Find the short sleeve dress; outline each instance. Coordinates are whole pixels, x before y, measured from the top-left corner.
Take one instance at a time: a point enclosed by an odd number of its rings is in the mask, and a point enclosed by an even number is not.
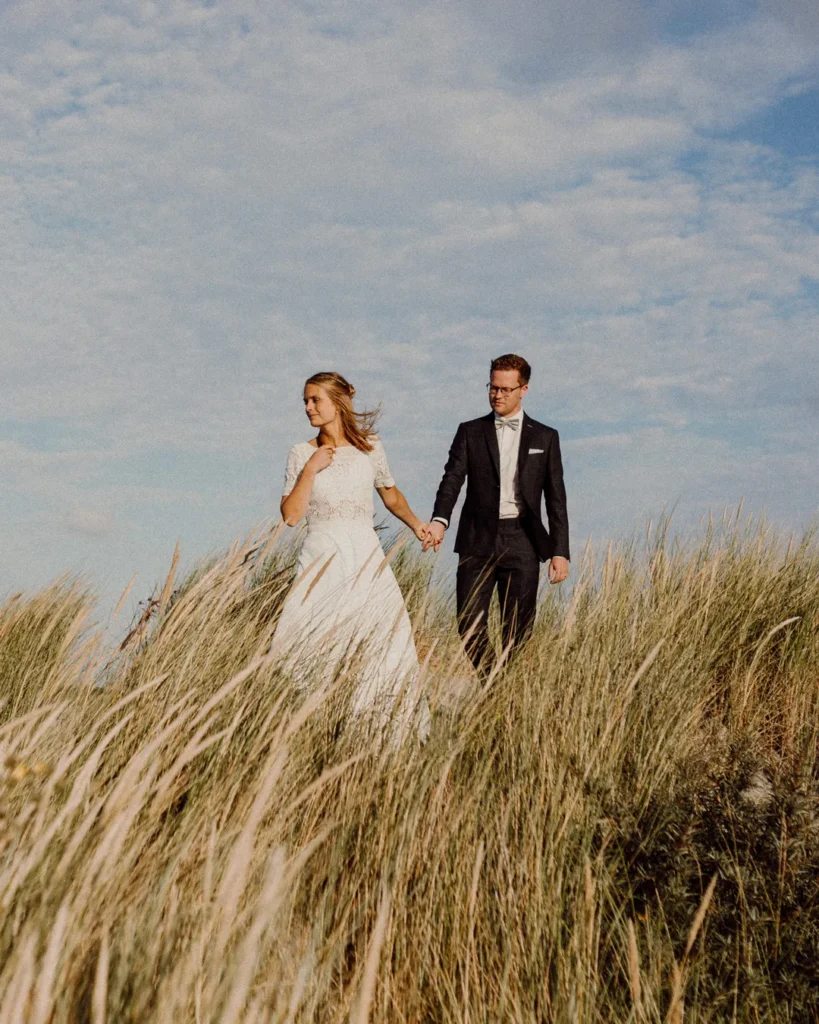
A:
[[[429,727],[427,705],[418,692],[418,661],[410,622],[399,586],[383,553],[374,526],[373,489],[395,486],[383,445],[379,438],[372,438],[372,451],[364,452],[353,446],[338,446],[332,464],[315,476],[305,516],[307,530],[299,553],[297,577],[283,607],[271,648],[282,655],[300,686],[311,689],[352,672],[356,677],[350,709],[357,714],[373,714],[396,721],[404,731],[411,720],[418,732],[425,735]],[[317,449],[307,441],[290,448],[285,469],[283,496],[291,493],[304,466]]]

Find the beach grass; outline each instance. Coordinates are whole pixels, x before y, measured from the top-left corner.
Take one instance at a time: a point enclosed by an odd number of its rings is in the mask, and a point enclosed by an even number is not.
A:
[[[12,595],[0,611],[0,1022],[51,1022],[547,1022],[819,1021],[819,545],[812,532],[790,538],[736,511],[680,539],[663,519],[643,537],[577,559],[570,593],[545,588],[534,635],[519,657],[483,684],[469,672],[456,635],[450,585],[433,576],[434,557],[404,544],[391,560],[413,617],[433,724],[427,743],[346,714],[356,663],[330,686],[310,691],[268,648],[294,567],[294,531],[262,529],[183,579],[169,572],[115,650],[94,624],[94,597],[82,583],[64,578],[40,593]]]

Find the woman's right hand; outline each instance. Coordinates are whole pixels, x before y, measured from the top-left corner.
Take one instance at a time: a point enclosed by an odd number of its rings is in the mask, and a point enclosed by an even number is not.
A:
[[[313,471],[317,473],[327,468],[332,463],[336,450],[335,446],[329,444],[325,444],[318,447],[308,461],[308,464]]]

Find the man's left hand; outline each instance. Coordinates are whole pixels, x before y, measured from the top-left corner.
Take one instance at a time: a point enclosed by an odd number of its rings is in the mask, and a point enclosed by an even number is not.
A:
[[[565,580],[569,573],[569,563],[567,559],[560,556],[555,556],[551,559],[548,571],[549,580],[551,584],[559,583]]]

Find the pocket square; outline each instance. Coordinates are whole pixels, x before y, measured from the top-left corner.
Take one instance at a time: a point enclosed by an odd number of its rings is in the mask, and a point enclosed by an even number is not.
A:
[[[528,454],[541,454],[545,451],[543,449],[531,448],[528,450]]]

